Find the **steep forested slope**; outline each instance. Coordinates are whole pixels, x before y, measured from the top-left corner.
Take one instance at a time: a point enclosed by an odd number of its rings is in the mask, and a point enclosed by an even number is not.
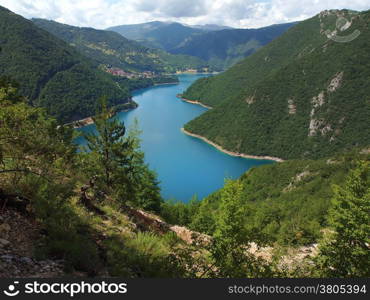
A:
[[[254,240],[272,244],[276,241],[282,245],[293,244],[304,244],[316,242],[322,233],[322,229],[326,227],[328,210],[331,206],[331,199],[333,195],[333,184],[343,186],[350,170],[356,167],[358,161],[370,161],[369,149],[363,149],[340,154],[329,159],[311,160],[294,160],[253,168],[241,176],[238,180],[243,188],[239,206],[244,208],[246,212],[243,218],[243,224],[249,233],[256,233]],[[204,199],[197,210],[191,217],[191,225],[193,229],[211,234],[214,232],[217,215],[222,213],[220,206],[222,192],[226,188],[223,188]]]
[[[0,7],[0,75],[9,76],[21,84],[21,93],[27,96],[33,105],[46,107],[48,111],[63,122],[77,119],[92,115],[95,111],[95,101],[99,96],[104,95],[108,97],[110,106],[130,102],[130,96],[127,88],[118,86],[108,75],[95,69],[88,60],[64,42],[36,26],[31,22],[19,16],[4,8]]]
[[[224,70],[247,56],[255,52],[257,49],[271,41],[293,25],[293,23],[283,24],[256,29],[234,29],[215,25],[195,26],[189,26],[177,23],[150,22],[141,24],[116,26],[107,29],[117,32],[126,37],[137,41],[149,47],[163,49],[173,54],[189,55],[203,60],[207,62],[216,70]]]
[[[42,109],[29,106],[10,79],[0,77],[0,204],[1,208],[0,277],[75,276],[85,277],[117,276],[131,278],[164,277],[207,278],[290,277],[347,277],[366,278],[370,275],[369,244],[370,222],[369,218],[370,198],[369,148],[362,148],[326,159],[316,160],[295,160],[251,169],[238,180],[227,180],[223,188],[201,202],[171,204],[162,201],[156,176],[146,165],[135,129],[127,134],[124,124],[112,118],[103,98],[99,103],[99,109],[94,119],[99,134],[86,134],[88,151],[78,151],[74,140],[76,133],[71,126],[61,126]],[[212,234],[212,238],[181,226],[173,226],[148,211],[159,213],[166,218],[190,225],[198,230]],[[318,245],[306,245],[317,241]]]
[[[126,71],[150,71],[159,73],[164,72],[174,72],[188,69],[190,68],[199,69],[207,67],[207,63],[198,58],[184,55],[173,55],[157,49],[152,49],[145,47],[134,41],[129,40],[117,33],[112,31],[98,30],[91,28],[84,28],[72,26],[42,19],[33,19],[32,21],[41,28],[49,32],[73,46],[83,54],[99,64],[121,68]]]
[[[195,56],[207,61],[213,66],[219,69],[226,69],[246,57],[252,54],[261,47],[279,36],[295,23],[287,23],[255,29],[228,29],[208,32],[203,34],[193,35],[175,48],[170,50],[171,53],[178,54],[185,54]]]
[[[354,146],[366,146],[370,144],[370,87],[368,83],[370,79],[370,64],[368,52],[370,48],[370,34],[369,30],[370,16],[369,11],[360,13],[334,10],[324,12],[289,29],[285,34],[229,70],[217,76],[197,81],[183,96],[216,107],[187,124],[184,129],[205,137],[229,150],[250,154],[277,156],[285,159],[306,157],[311,158],[328,156],[337,151]],[[333,41],[348,36],[349,38],[360,33],[359,37],[343,42]],[[339,22],[336,30],[336,22],[339,18]],[[328,37],[330,31],[335,34]]]

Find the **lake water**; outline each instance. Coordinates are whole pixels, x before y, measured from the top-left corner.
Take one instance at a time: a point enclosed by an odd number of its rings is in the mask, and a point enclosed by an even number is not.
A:
[[[193,75],[179,75],[180,84],[174,85],[162,85],[140,90],[134,93],[134,101],[138,103],[139,107],[128,112],[120,112],[117,117],[128,127],[132,124],[135,118],[139,121],[139,126],[142,131],[141,140],[141,147],[145,154],[145,159],[151,169],[157,172],[164,199],[173,199],[188,202],[195,193],[201,199],[223,186],[225,178],[237,178],[251,167],[270,163],[272,161],[248,159],[230,156],[223,153],[199,139],[188,136],[181,132],[183,125],[208,110],[200,106],[183,102],[175,96],[182,92],[197,79],[206,76],[201,74]],[[84,131],[95,131],[95,126],[91,125],[80,129]],[[79,138],[78,143],[84,143],[83,139]]]

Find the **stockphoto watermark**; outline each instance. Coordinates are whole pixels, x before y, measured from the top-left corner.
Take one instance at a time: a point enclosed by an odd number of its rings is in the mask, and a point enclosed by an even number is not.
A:
[[[356,29],[350,33],[345,35],[340,35],[340,33],[349,30],[352,25],[352,21],[347,19],[346,18],[341,16],[337,18],[336,23],[336,29],[332,31],[328,29],[328,30],[325,31],[326,36],[330,39],[336,42],[343,43],[347,43],[352,41],[359,37],[361,33],[358,29]]]
[[[104,281],[91,283],[85,282],[85,281],[69,283],[58,283],[40,282],[36,280],[35,281],[29,282],[22,284],[18,281],[15,281],[3,290],[3,294],[9,297],[14,297],[20,294],[34,294],[38,295],[43,294],[55,294],[64,295],[68,296],[72,298],[77,295],[84,294],[126,294],[128,290],[127,289],[127,283],[108,283]]]

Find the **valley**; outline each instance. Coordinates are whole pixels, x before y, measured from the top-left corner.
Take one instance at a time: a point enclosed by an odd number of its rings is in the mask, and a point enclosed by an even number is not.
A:
[[[140,132],[141,148],[145,155],[146,161],[153,170],[157,173],[163,198],[168,200],[181,201],[185,203],[189,202],[193,196],[201,199],[217,190],[223,186],[225,177],[235,179],[252,167],[271,163],[268,158],[260,160],[248,159],[226,155],[210,146],[184,134],[181,129],[185,123],[206,111],[206,109],[196,105],[189,104],[178,99],[176,95],[184,90],[196,80],[210,75],[202,74],[184,74],[179,76],[180,83],[175,85],[150,87],[133,93],[133,100],[139,104],[138,108],[125,112],[118,113],[115,117],[129,127],[137,121]],[[94,132],[94,125],[79,129],[83,132]],[[82,137],[76,141],[81,145],[86,143]],[[152,115],[154,110],[161,113]],[[189,185],[193,188],[188,189]]]
[[[0,6],[0,278],[43,277],[62,278],[182,278],[232,279],[301,278],[367,279],[370,275],[370,59],[370,8],[359,2],[342,1],[332,7],[330,2],[309,1],[292,7],[292,3],[227,1],[207,2],[196,0],[189,5],[177,0],[162,1],[150,4],[144,1],[52,2],[44,5],[17,0],[10,2],[0,0],[13,10]]]
[[[209,26],[197,27],[176,23],[151,22],[149,23],[117,26],[106,29],[114,31],[124,36],[137,41],[149,47],[163,49],[170,53],[178,55],[188,55],[202,60],[208,63],[212,69],[219,71],[226,69],[252,54],[264,45],[270,42],[296,23],[279,24],[257,29],[238,29],[219,26]]]

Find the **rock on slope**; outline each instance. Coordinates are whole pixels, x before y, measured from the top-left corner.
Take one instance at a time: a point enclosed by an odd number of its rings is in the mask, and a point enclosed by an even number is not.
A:
[[[193,84],[182,96],[187,99],[199,101],[214,108],[184,126],[187,131],[203,136],[230,151],[263,156],[268,155],[285,159],[298,158],[315,158],[329,156],[336,152],[355,146],[366,146],[370,144],[370,128],[367,123],[370,118],[370,62],[368,58],[368,50],[370,46],[370,34],[369,29],[370,11],[359,13],[348,11],[333,11],[324,12],[289,29],[285,34],[229,70],[217,76],[200,80]],[[338,30],[332,37],[337,19],[347,18],[347,25],[341,27],[342,31]],[[359,37],[344,43],[335,41],[337,37],[350,36],[359,31]]]

